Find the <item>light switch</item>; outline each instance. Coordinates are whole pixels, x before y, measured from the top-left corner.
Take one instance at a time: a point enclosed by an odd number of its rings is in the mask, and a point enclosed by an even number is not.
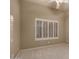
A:
[[[13,15],[10,15],[10,21],[14,21],[14,19]]]

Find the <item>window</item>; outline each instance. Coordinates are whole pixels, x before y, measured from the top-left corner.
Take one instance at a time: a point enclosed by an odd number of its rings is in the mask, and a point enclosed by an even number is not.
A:
[[[55,20],[49,20],[37,18],[35,20],[35,40],[43,40],[54,39],[58,39],[59,37],[58,33],[59,31],[59,22]]]

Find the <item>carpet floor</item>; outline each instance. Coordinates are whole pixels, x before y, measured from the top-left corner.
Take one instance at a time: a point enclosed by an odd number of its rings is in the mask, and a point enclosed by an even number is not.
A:
[[[69,49],[68,44],[64,43],[60,43],[62,44],[57,44],[45,46],[35,48],[25,49],[21,50],[17,55],[15,59],[69,59]]]

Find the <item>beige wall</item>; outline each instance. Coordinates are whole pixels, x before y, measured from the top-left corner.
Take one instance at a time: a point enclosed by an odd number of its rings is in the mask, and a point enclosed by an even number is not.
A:
[[[17,53],[20,47],[19,44],[20,46],[20,10],[19,1],[17,0],[11,0],[10,3],[10,14],[13,15],[14,19],[13,23],[11,20],[10,24],[11,22],[10,28],[11,26],[11,33],[10,31],[11,36],[11,40],[10,44],[11,42],[10,47],[11,58],[15,56]]]
[[[50,8],[40,5],[28,2],[27,2],[24,0],[22,0],[21,3],[21,44],[20,42],[21,48],[29,48],[41,46],[46,45],[52,44],[56,43],[65,42],[65,35],[64,26],[65,26],[63,17],[64,13],[59,11],[53,10],[55,9],[50,9]],[[58,20],[60,24],[59,33],[59,39],[58,39],[54,40],[56,39],[49,40],[39,41],[35,41],[35,31],[34,33],[35,25],[35,18],[41,18],[54,20]]]
[[[68,13],[66,13],[65,20],[65,30],[66,34],[65,32],[66,37],[65,35],[66,39],[66,42],[69,43],[69,19],[68,15],[69,17]]]
[[[20,47],[23,48],[31,48],[41,46],[52,44],[56,43],[65,42],[65,41],[68,42],[68,25],[69,27],[68,22],[68,18],[67,20],[63,20],[66,19],[64,17],[64,13],[59,11],[54,10],[56,9],[51,9],[47,7],[33,3],[28,2],[23,0],[21,0],[21,8],[20,7],[19,0],[11,0],[11,4],[10,7],[11,5],[10,11],[11,9],[11,13],[10,14],[14,16],[14,20],[12,25],[12,20],[11,23],[11,44],[10,51],[11,49],[10,53],[11,51],[11,56],[15,56],[20,48]],[[58,40],[53,39],[51,40],[37,41],[35,41],[35,31],[34,33],[35,25],[35,18],[41,18],[54,20],[58,20],[60,24],[59,32],[59,36],[60,35]],[[20,15],[20,11],[21,9],[21,14]],[[20,20],[21,21],[21,25],[20,22]],[[21,43],[20,41],[21,38]],[[20,19],[21,17],[21,20]],[[13,26],[13,29],[12,27]]]
[[[69,42],[69,20],[67,18],[66,23],[66,42]]]

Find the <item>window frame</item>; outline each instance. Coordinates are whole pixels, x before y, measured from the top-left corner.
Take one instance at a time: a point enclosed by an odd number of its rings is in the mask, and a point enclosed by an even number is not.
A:
[[[55,39],[59,39],[59,21],[55,20],[51,20],[38,18],[35,18],[35,40],[50,40]],[[58,24],[57,29],[58,27],[57,32],[57,37],[54,37],[54,33],[53,33],[53,37],[49,37],[49,22],[52,22],[54,27],[54,23],[57,23]],[[37,38],[37,27],[36,29],[37,25],[37,21],[42,21],[42,37],[41,38]],[[48,31],[47,29],[48,35],[45,39],[45,37],[43,37],[43,23],[45,20],[48,24],[47,25]],[[54,30],[52,31],[54,32]]]

